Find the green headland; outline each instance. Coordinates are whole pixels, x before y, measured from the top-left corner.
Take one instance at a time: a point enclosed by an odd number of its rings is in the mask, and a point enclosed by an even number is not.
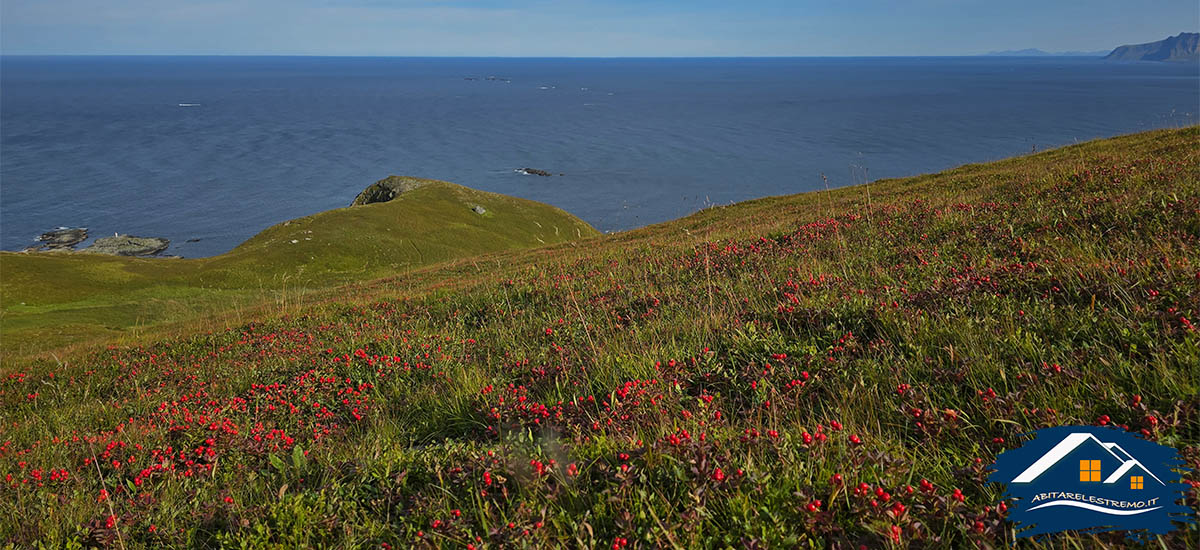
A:
[[[32,355],[65,345],[110,340],[125,341],[159,325],[212,317],[225,318],[243,309],[303,299],[314,291],[398,274],[420,267],[453,260],[473,261],[485,254],[558,244],[599,235],[590,225],[556,207],[438,181],[391,177],[370,187],[376,189],[386,182],[413,183],[392,199],[323,212],[272,226],[222,256],[195,259],[139,258],[85,254],[0,252],[0,332],[4,333],[0,348],[5,357]]]

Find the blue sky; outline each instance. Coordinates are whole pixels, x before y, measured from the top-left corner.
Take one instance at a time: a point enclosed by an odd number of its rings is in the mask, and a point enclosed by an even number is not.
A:
[[[962,55],[1005,49],[1106,50],[1121,44],[1145,42],[1200,28],[1200,3],[1195,0],[721,0],[513,0],[3,0],[0,4],[0,52],[7,54],[255,54],[450,56],[723,56]]]

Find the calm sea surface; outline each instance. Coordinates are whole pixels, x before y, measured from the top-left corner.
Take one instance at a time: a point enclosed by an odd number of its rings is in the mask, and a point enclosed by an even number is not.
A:
[[[191,257],[221,254],[273,223],[348,204],[363,187],[389,174],[428,177],[550,203],[574,213],[602,230],[623,230],[683,216],[706,205],[823,188],[822,173],[836,186],[880,178],[919,174],[1117,134],[1198,123],[1200,68],[1195,64],[1115,63],[1075,58],[508,59],[213,57],[4,57],[0,59],[0,249],[21,249],[41,232],[59,226],[84,226],[100,236],[117,232],[170,238],[170,253]],[[548,178],[517,174],[518,167],[542,168],[557,174]]]

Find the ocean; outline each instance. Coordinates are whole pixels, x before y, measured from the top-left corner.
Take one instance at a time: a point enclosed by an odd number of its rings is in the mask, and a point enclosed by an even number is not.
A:
[[[709,205],[820,189],[863,181],[920,174],[1123,133],[1196,124],[1200,110],[1200,67],[1195,64],[1123,63],[1069,57],[591,59],[247,57],[20,57],[0,56],[0,249],[22,250],[41,232],[60,226],[88,226],[93,237],[119,233],[170,238],[168,253],[197,258],[223,253],[273,223],[347,205],[367,185],[390,174],[431,178],[549,203],[573,213],[603,231],[626,230],[683,216]],[[550,171],[552,178],[517,173],[524,166]]]

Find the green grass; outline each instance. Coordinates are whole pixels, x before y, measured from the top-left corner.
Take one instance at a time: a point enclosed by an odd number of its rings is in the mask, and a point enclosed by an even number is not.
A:
[[[243,308],[301,300],[312,291],[385,276],[453,259],[474,258],[489,253],[565,242],[598,235],[592,227],[562,210],[539,203],[470,189],[445,182],[432,182],[388,202],[328,211],[272,226],[224,255],[197,259],[146,259],[93,255],[0,253],[0,329],[4,335],[0,351],[11,359],[71,344],[111,338],[136,339],[153,326],[193,318],[230,318]],[[470,210],[475,204],[485,207],[482,215]]]
[[[1122,533],[1078,533],[1018,542],[997,505],[1002,488],[986,482],[986,465],[1037,427],[1109,421],[1181,450],[1196,483],[1200,456],[1200,279],[1200,130],[1195,127],[1125,136],[936,174],[711,208],[677,221],[571,243],[434,264],[326,290],[299,305],[241,312],[243,317],[145,336],[128,345],[74,349],[55,358],[6,363],[0,382],[0,477],[0,535],[14,547],[445,548],[873,548],[1126,547]],[[1149,541],[1153,548],[1196,548],[1200,533],[1194,523]]]

